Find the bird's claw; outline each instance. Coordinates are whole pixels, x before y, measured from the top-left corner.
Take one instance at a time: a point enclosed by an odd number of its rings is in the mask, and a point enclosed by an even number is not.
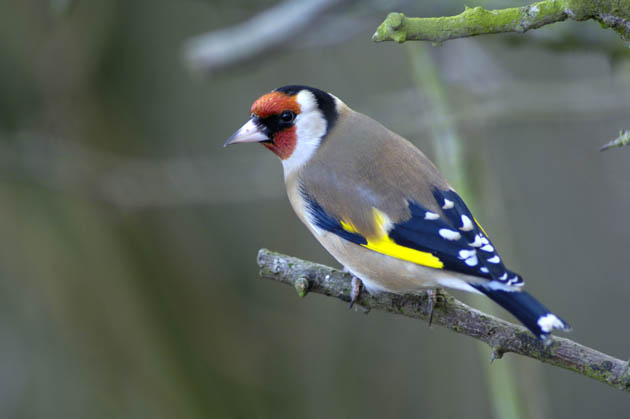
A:
[[[431,327],[432,323],[434,310],[435,306],[437,303],[437,290],[432,289],[428,289],[430,290],[427,290],[428,301],[429,323],[429,327]]]
[[[360,279],[354,276],[353,275],[351,282],[351,287],[352,285],[350,296],[351,299],[349,307],[351,309],[356,301],[357,301],[360,295],[361,289],[362,287],[362,283]]]

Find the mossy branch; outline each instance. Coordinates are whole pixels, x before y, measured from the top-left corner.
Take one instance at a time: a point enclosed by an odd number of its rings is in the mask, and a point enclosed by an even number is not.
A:
[[[548,343],[543,343],[523,327],[486,314],[468,306],[440,290],[438,294],[438,302],[433,313],[433,324],[445,327],[455,332],[470,336],[488,344],[492,350],[492,359],[500,358],[505,353],[510,352],[535,359],[542,362],[567,369],[605,383],[619,390],[630,391],[630,373],[629,362],[615,358],[565,338],[550,336]],[[257,258],[261,277],[293,286],[302,298],[309,292],[314,292],[349,302],[351,289],[351,275],[329,267],[267,250],[261,248]],[[425,292],[414,295],[399,295],[388,293],[370,294],[363,290],[356,304],[367,310],[379,310],[416,319],[428,320],[429,312],[428,298]]]
[[[521,33],[553,23],[570,19],[578,21],[593,19],[597,21],[604,27],[614,29],[626,42],[630,42],[630,0],[545,0],[522,7],[491,10],[487,10],[481,7],[467,8],[457,16],[425,18],[410,18],[401,13],[390,13],[371,38],[376,42],[389,41],[403,42],[411,40],[422,40],[437,43],[452,39],[488,34],[517,32]]]

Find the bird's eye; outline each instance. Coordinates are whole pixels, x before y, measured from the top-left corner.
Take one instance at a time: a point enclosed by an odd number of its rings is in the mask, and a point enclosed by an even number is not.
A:
[[[280,116],[280,117],[283,122],[288,123],[293,122],[296,116],[294,112],[288,110],[284,110]]]

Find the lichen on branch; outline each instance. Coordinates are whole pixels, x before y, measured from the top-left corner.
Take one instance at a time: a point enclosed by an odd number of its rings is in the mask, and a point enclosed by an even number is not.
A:
[[[481,7],[467,8],[460,15],[445,17],[429,17],[425,18],[407,17],[402,13],[390,13],[384,21],[377,29],[372,39],[376,42],[389,41],[403,42],[411,40],[431,41],[438,44],[446,40],[490,34],[515,32],[521,33],[553,23],[570,19],[578,21],[593,19],[597,21],[604,27],[611,28],[619,34],[623,40],[630,43],[630,0],[545,0],[522,7],[491,10],[487,10]]]
[[[452,331],[472,337],[488,344],[492,350],[492,359],[500,358],[504,353],[510,352],[535,359],[542,362],[567,369],[605,383],[617,389],[630,392],[630,374],[629,363],[564,338],[551,336],[548,343],[544,343],[523,327],[486,314],[470,307],[439,289],[438,301],[433,314],[433,324],[445,327]],[[301,298],[310,293],[317,293],[336,298],[349,302],[351,290],[351,275],[329,267],[267,250],[260,249],[257,260],[262,278],[269,279],[294,287]],[[371,294],[363,291],[354,305],[361,307],[366,311],[379,310],[412,318],[429,321],[429,301],[426,293],[400,295],[388,293]]]
[[[600,148],[600,151],[604,151],[616,147],[622,147],[630,144],[630,130],[623,130],[619,132],[619,136],[613,140],[607,143]]]

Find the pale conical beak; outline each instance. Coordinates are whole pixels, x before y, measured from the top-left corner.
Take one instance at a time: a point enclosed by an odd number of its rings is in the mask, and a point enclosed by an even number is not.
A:
[[[266,141],[270,139],[267,135],[263,133],[256,123],[254,118],[252,118],[246,123],[237,131],[225,142],[224,147],[228,145],[238,143],[259,142]]]

